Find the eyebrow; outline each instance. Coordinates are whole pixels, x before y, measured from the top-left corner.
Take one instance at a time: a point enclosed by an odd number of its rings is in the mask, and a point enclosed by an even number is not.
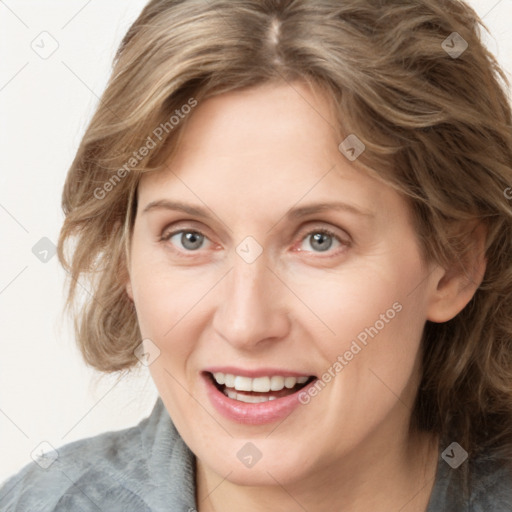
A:
[[[348,203],[340,202],[322,202],[291,209],[284,216],[290,219],[298,219],[313,214],[323,212],[330,210],[339,210],[344,211],[365,217],[372,218],[376,215],[372,211],[360,208]],[[166,210],[179,211],[199,217],[207,218],[211,217],[207,209],[178,201],[172,201],[164,199],[160,199],[149,203],[142,212],[143,214],[150,211],[163,209]]]

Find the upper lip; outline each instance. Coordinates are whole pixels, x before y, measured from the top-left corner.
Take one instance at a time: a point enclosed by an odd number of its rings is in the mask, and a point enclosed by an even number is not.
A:
[[[241,376],[253,378],[268,376],[299,377],[309,377],[315,375],[312,373],[291,371],[286,369],[270,367],[251,369],[247,369],[230,366],[217,366],[206,368],[203,370],[212,374],[217,373],[231,374],[237,376]]]

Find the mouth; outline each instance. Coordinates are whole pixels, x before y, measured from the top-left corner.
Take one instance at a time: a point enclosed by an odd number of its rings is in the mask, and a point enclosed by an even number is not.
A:
[[[209,379],[213,386],[225,396],[234,401],[253,404],[257,404],[281,399],[295,394],[315,380],[317,376],[290,376],[274,375],[262,376],[254,378],[227,373],[217,372],[204,372],[207,379]]]

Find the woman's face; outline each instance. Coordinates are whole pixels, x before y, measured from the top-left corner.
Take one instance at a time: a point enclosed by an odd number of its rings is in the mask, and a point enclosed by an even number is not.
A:
[[[138,192],[138,208],[133,234],[128,292],[134,301],[143,338],[150,354],[156,344],[161,354],[148,366],[164,403],[184,441],[206,467],[238,484],[285,484],[333,467],[341,459],[371,463],[376,451],[394,447],[405,439],[420,372],[419,345],[436,279],[423,262],[406,202],[391,188],[355,168],[339,149],[332,127],[335,122],[323,97],[299,83],[291,85],[267,85],[217,96],[196,106],[177,152],[165,171],[143,175]],[[315,380],[299,390],[298,386],[313,375]]]

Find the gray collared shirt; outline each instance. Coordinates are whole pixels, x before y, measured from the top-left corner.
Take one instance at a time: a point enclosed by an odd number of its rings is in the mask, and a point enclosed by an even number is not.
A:
[[[70,443],[57,449],[57,458],[45,469],[35,462],[30,463],[0,485],[0,511],[5,512],[192,512],[196,510],[195,491],[195,458],[175,428],[162,401],[158,398],[151,414],[136,426],[121,431],[109,432]],[[427,512],[512,512],[512,476],[504,468],[500,469],[489,463],[475,465],[473,486],[469,498],[464,499],[462,491],[461,472],[450,467],[440,455],[436,479]]]

